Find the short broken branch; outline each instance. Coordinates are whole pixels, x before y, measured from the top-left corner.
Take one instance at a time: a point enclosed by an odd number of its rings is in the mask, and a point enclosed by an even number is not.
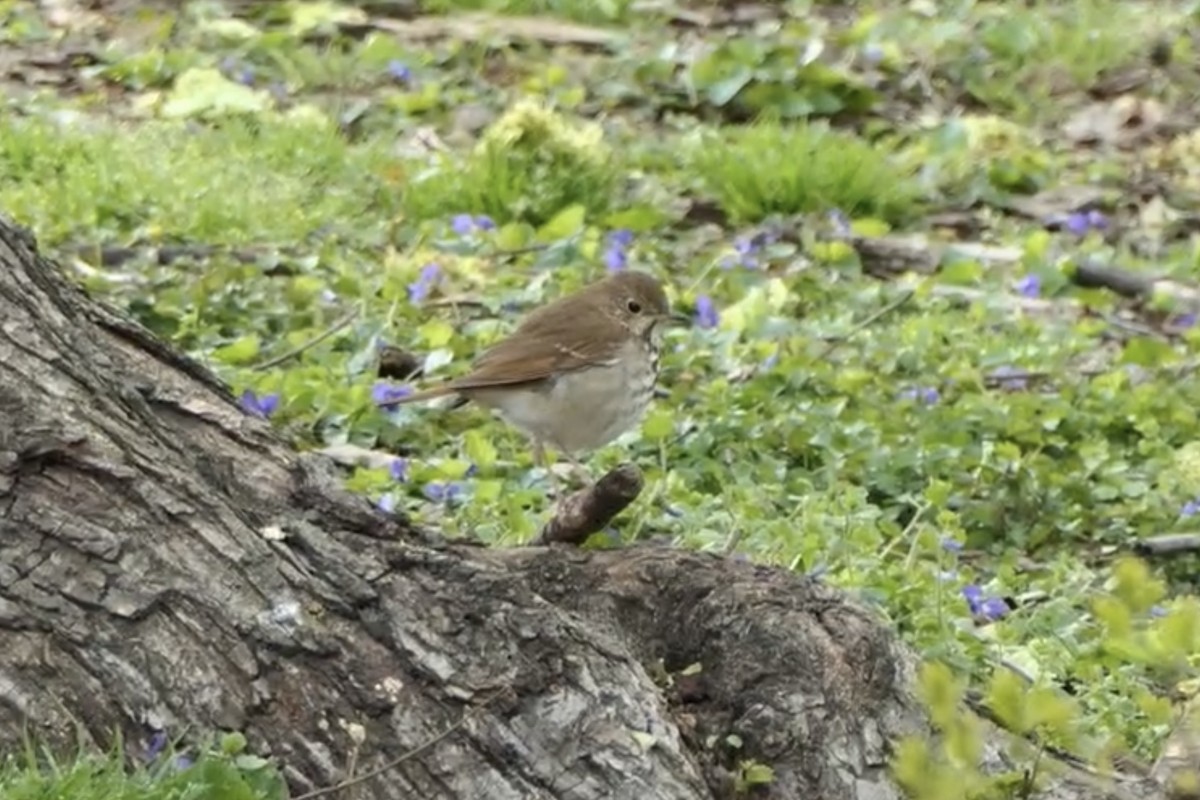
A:
[[[1133,551],[1140,555],[1159,556],[1172,555],[1200,551],[1200,534],[1194,533],[1177,533],[1152,536],[1138,541],[1133,544]]]
[[[559,505],[553,517],[548,521],[532,544],[541,545],[556,542],[580,545],[591,535],[601,530],[618,514],[631,504],[639,495],[644,485],[644,479],[639,469],[631,463],[623,463],[604,475],[595,483],[566,497]]]

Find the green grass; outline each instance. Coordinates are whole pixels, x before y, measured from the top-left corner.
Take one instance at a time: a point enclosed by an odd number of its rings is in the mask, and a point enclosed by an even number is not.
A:
[[[175,240],[220,244],[300,242],[327,226],[342,227],[386,220],[389,195],[382,179],[391,160],[386,151],[349,145],[330,125],[297,119],[232,119],[199,128],[186,121],[148,122],[137,126],[84,116],[59,122],[9,117],[0,125],[0,205],[11,215],[37,229],[40,238],[53,245],[72,238],[84,241]]]
[[[48,750],[37,751],[30,743],[23,754],[0,759],[0,796],[7,800],[43,800],[48,797],[69,800],[283,800],[284,788],[281,776],[271,763],[244,752],[245,740],[240,734],[227,734],[213,747],[202,747],[198,758],[185,759],[168,747],[151,762],[128,756],[119,740],[111,751],[99,754],[86,748],[67,758],[57,757]]]
[[[696,146],[689,160],[689,170],[736,223],[756,222],[777,214],[785,215],[839,209],[852,216],[876,216],[893,222],[917,215],[918,191],[912,177],[890,160],[888,153],[861,139],[822,127],[765,122],[749,126],[717,131]]]
[[[1099,761],[1114,751],[1154,759],[1173,723],[1170,692],[1188,687],[1200,663],[1194,557],[1152,564],[1111,558],[1143,536],[1188,529],[1200,486],[1195,444],[1200,388],[1190,377],[1200,334],[1157,332],[1161,314],[1070,283],[1071,269],[1086,257],[1197,283],[1195,244],[1157,222],[1193,213],[1195,136],[1161,137],[1140,149],[1075,148],[1059,127],[1099,80],[1142,64],[1163,38],[1182,64],[1191,45],[1168,28],[1184,11],[1168,3],[1161,23],[1132,0],[1080,0],[1018,8],[968,0],[924,8],[881,3],[782,7],[780,18],[729,31],[677,30],[630,5],[537,1],[490,5],[506,13],[550,12],[562,19],[617,20],[632,37],[612,52],[483,40],[404,42],[385,36],[310,38],[292,33],[288,8],[276,7],[242,40],[189,20],[145,46],[105,49],[104,89],[27,98],[0,123],[0,209],[27,224],[98,292],[214,368],[236,389],[280,394],[273,422],[302,449],[346,441],[404,457],[406,474],[358,468],[346,477],[350,489],[444,531],[506,546],[527,540],[548,513],[543,483],[520,436],[482,411],[410,407],[385,415],[372,403],[377,345],[389,342],[423,356],[429,382],[458,371],[533,306],[583,285],[618,260],[664,277],[675,307],[689,313],[710,301],[720,320],[670,335],[659,400],[638,430],[588,460],[595,473],[631,458],[647,473],[646,492],[594,546],[665,533],[681,548],[724,549],[785,569],[812,573],[869,601],[930,662],[921,691],[945,739],[903,744],[896,773],[915,797],[931,800],[1004,784],[972,772],[978,730],[954,703],[966,686],[982,691],[1009,726]],[[50,771],[12,761],[0,783],[15,796],[172,798],[177,775],[122,778],[116,762],[78,759]],[[1012,202],[1073,184],[1103,187],[1109,227],[1078,235],[1011,212]],[[875,278],[843,239],[846,226],[859,235],[929,236],[919,254],[952,245],[937,274]],[[140,243],[212,246],[210,255],[165,264],[149,256],[103,267],[98,249]],[[1136,91],[1178,114],[1195,87],[1186,71],[1158,70]],[[972,621],[964,588],[997,597],[1038,598],[986,626]],[[261,372],[253,364],[315,338],[353,309],[356,321],[293,360]],[[0,32],[13,48],[36,47],[42,29],[23,5]],[[458,214],[489,215],[494,229],[455,232]],[[1151,202],[1132,179],[1149,168],[1161,187]],[[1019,665],[1036,683],[1015,688],[1001,662]],[[1038,278],[1038,298],[1021,298],[1018,279]],[[1029,373],[1015,382],[995,378],[1001,368]],[[464,109],[486,118],[477,128],[461,123]],[[633,233],[620,254],[613,233]]]

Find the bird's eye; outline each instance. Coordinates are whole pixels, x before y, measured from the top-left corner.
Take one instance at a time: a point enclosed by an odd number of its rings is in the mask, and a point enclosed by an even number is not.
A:
[[[640,313],[641,309],[641,305],[635,300],[630,299],[627,304],[627,308],[631,313],[636,314]]]

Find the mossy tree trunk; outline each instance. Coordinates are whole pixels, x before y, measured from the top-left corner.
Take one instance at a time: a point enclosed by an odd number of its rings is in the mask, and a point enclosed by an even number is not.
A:
[[[38,252],[28,233],[0,221],[0,753],[16,750],[26,729],[57,744],[72,743],[80,727],[101,747],[119,730],[133,747],[155,730],[241,730],[254,751],[279,759],[293,792],[301,793],[343,781],[355,744],[350,731],[356,722],[365,732],[355,768],[363,774],[423,745],[421,751],[355,788],[357,800],[557,798],[574,800],[731,797],[737,760],[751,757],[772,767],[776,779],[754,796],[806,800],[898,797],[884,766],[896,736],[925,728],[911,691],[914,660],[874,615],[818,582],[741,562],[649,545],[602,553],[557,546],[500,550],[446,542],[341,490],[331,465],[321,457],[294,453],[210,374],[122,315],[86,297]],[[1058,782],[1056,797],[1097,796],[1094,787]],[[724,743],[733,733],[744,743],[739,752]]]

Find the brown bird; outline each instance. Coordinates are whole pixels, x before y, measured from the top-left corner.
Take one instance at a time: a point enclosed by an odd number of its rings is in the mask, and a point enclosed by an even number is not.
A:
[[[662,284],[653,276],[637,271],[619,271],[531,312],[511,335],[497,343],[476,359],[470,372],[443,384],[397,399],[388,405],[413,403],[451,395],[488,407],[531,439],[536,465],[546,467],[546,445],[554,447],[586,475],[576,455],[606,445],[639,421],[651,401],[658,372],[662,330],[665,325],[688,320],[672,314]]]

